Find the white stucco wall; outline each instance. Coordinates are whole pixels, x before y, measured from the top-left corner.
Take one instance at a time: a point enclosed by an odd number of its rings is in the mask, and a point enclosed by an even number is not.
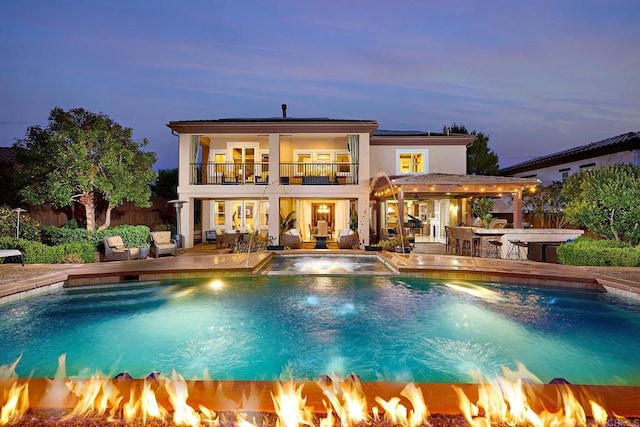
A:
[[[534,177],[541,180],[543,186],[550,185],[555,181],[562,182],[562,170],[569,168],[569,175],[576,173],[580,171],[580,166],[593,164],[597,167],[618,164],[631,163],[640,166],[640,153],[637,149],[633,151],[629,150],[616,153],[591,158],[538,169],[534,169],[529,171],[516,174],[513,176],[520,177]]]
[[[423,173],[435,173],[466,174],[466,146],[401,146],[397,145],[389,146],[383,146],[377,145],[370,147],[370,170],[373,175],[383,172],[389,175],[397,175],[396,169],[398,162],[397,151],[412,152],[419,150],[428,150],[428,168]]]

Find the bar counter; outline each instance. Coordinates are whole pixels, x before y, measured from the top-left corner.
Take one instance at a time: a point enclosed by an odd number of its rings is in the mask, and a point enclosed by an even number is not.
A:
[[[519,240],[525,242],[564,242],[582,236],[585,231],[578,229],[534,228],[493,228],[471,227],[449,227],[453,231],[459,229],[471,229],[475,235],[480,237],[480,256],[486,256],[488,240],[497,240],[501,241],[501,258],[506,258],[509,248],[509,240]]]

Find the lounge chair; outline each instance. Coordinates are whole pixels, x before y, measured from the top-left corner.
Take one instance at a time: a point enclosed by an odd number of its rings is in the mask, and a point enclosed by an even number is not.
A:
[[[338,237],[338,245],[339,249],[358,249],[360,242],[358,233],[354,231],[349,229],[340,230]]]
[[[103,239],[105,251],[104,261],[112,261],[133,260],[139,258],[139,248],[126,248],[121,236],[110,236]]]
[[[10,249],[6,250],[0,250],[0,258],[14,257],[20,257],[22,266],[24,266],[24,254],[19,250],[13,249]]]
[[[151,253],[155,255],[155,258],[157,258],[161,255],[170,254],[176,257],[177,253],[177,245],[175,240],[171,238],[171,231],[158,231],[154,232],[151,232]]]
[[[282,245],[283,245],[292,249],[300,249],[302,245],[302,241],[300,233],[297,229],[293,229],[283,233],[282,241]]]

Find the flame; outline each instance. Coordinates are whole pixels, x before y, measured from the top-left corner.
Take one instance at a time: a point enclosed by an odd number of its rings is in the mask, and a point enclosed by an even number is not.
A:
[[[356,424],[367,420],[368,412],[366,398],[363,392],[359,378],[355,375],[350,375],[345,381],[338,378],[334,382],[330,377],[326,376],[321,377],[316,383],[322,390],[324,394],[328,399],[341,422],[341,427],[350,427]]]
[[[394,397],[387,401],[377,396],[375,400],[381,405],[385,412],[385,420],[393,424],[398,424],[404,427],[416,427],[427,423],[428,413],[427,407],[423,398],[422,391],[412,383],[408,383],[400,394],[409,400],[414,409],[408,411],[406,407],[400,403],[400,398]],[[377,418],[377,409],[374,413],[374,417]]]
[[[276,394],[271,393],[272,399],[274,404],[277,417],[277,427],[297,427],[300,425],[312,425],[313,417],[313,413],[312,409],[306,406],[306,397],[302,397],[303,384],[297,386],[291,381],[284,383],[277,383],[276,388]]]
[[[533,390],[534,385],[525,382],[519,377],[515,379],[509,379],[502,377],[491,382],[485,381],[478,386],[478,399],[476,403],[472,403],[468,396],[458,387],[454,387],[459,399],[459,406],[465,418],[472,427],[486,427],[502,423],[507,425],[558,426],[587,426],[587,419],[585,411],[569,386],[563,385],[559,388],[557,399],[559,410],[552,412],[546,409],[542,409],[537,412],[532,408],[537,407],[542,407]],[[605,425],[607,421],[607,412],[593,400],[589,400],[594,419],[598,425]]]
[[[136,399],[136,394],[133,388],[131,390],[129,396],[129,401],[123,405],[123,417],[126,422],[130,423],[136,420],[137,418],[142,417],[144,423],[146,424],[147,418],[154,418],[164,421],[168,415],[168,411],[161,405],[157,401],[155,392],[151,388],[151,382],[145,378],[141,392],[140,397]]]
[[[70,391],[66,384],[67,379],[66,368],[66,354],[62,354],[58,359],[58,367],[54,376],[53,380],[48,380],[48,387],[45,395],[40,402],[40,405],[50,407],[58,407],[62,405],[69,396]]]
[[[119,391],[110,378],[105,376],[100,373],[96,373],[88,379],[80,380],[81,379],[69,380],[66,384],[69,390],[79,398],[77,404],[69,414],[62,419],[67,420],[77,416],[88,416],[95,413],[103,416],[110,405],[112,409],[110,414],[113,418],[114,413],[122,399]]]
[[[197,411],[187,404],[187,399],[189,394],[187,384],[183,377],[174,370],[173,369],[170,381],[165,381],[165,388],[169,396],[169,400],[171,403],[174,410],[173,420],[176,425],[186,425],[196,427],[200,427],[200,417]]]
[[[18,357],[12,364],[8,365],[0,365],[0,379],[11,378],[18,378],[18,376],[15,370],[15,369],[21,359],[22,355],[21,353]]]
[[[5,403],[0,409],[0,425],[3,425],[11,423],[20,419],[23,414],[29,409],[29,403],[28,382],[20,385],[15,380],[8,391],[3,393],[3,400]]]
[[[407,424],[410,427],[416,427],[422,424],[426,424],[429,413],[423,397],[422,391],[412,383],[408,383],[400,394],[409,400],[412,405],[413,409],[410,413]]]
[[[252,383],[248,396],[243,389],[241,402],[236,402],[224,395],[221,382],[216,387],[210,379],[203,382],[204,396],[196,385],[187,383],[175,370],[170,377],[157,376],[140,381],[116,380],[98,373],[86,379],[66,379],[65,390],[60,390],[59,385],[66,374],[64,354],[58,361],[58,371],[53,381],[43,382],[47,389],[39,404],[57,403],[74,408],[60,420],[65,421],[76,417],[107,416],[109,421],[137,425],[140,420],[145,424],[152,419],[164,422],[172,418],[173,425],[218,427],[231,424],[240,427],[257,427],[257,422],[246,413],[260,411],[260,394]],[[515,372],[504,367],[502,376],[489,381],[478,371],[470,371],[473,382],[477,384],[477,400],[473,401],[460,387],[453,386],[458,397],[459,409],[471,427],[488,427],[496,425],[520,425],[560,427],[568,426],[609,425],[612,420],[618,425],[627,425],[629,420],[612,413],[609,420],[607,411],[582,389],[576,397],[576,387],[567,385],[545,386],[523,365],[519,364]],[[320,415],[314,424],[314,408],[307,405],[307,397],[303,395],[304,383],[277,383],[271,395],[277,417],[277,427],[296,427],[318,425],[322,427],[355,427],[372,420],[380,421],[379,407],[375,406],[369,410],[362,384],[356,375],[351,375],[344,380],[338,377],[321,376],[315,383],[323,393],[324,419]],[[381,410],[386,424],[404,427],[418,427],[429,424],[429,414],[421,388],[409,382],[398,395],[386,399],[374,397]],[[7,376],[0,379],[0,426],[15,423],[29,410],[29,381],[19,381],[15,372],[19,358],[12,365],[0,366],[0,373]],[[201,404],[195,410],[188,402],[190,390],[194,392],[194,400],[206,396],[213,399],[220,410],[234,412],[232,418],[216,412]],[[593,422],[587,420],[587,411],[593,416]]]

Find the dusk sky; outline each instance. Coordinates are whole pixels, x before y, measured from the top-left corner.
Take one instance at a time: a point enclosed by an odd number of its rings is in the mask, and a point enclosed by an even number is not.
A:
[[[57,106],[67,109],[78,107],[104,113],[123,126],[132,127],[136,139],[149,138],[147,150],[158,153],[156,169],[177,168],[177,139],[166,126],[169,121],[249,117],[280,117],[280,104],[287,103],[289,117],[326,117],[336,119],[378,120],[379,129],[439,131],[454,122],[490,136],[489,146],[499,155],[501,167],[631,131],[640,131],[640,0],[446,1],[347,1],[218,1],[214,0],[172,1],[1,0],[0,5],[0,146],[11,146],[32,125],[46,125],[49,111]]]

